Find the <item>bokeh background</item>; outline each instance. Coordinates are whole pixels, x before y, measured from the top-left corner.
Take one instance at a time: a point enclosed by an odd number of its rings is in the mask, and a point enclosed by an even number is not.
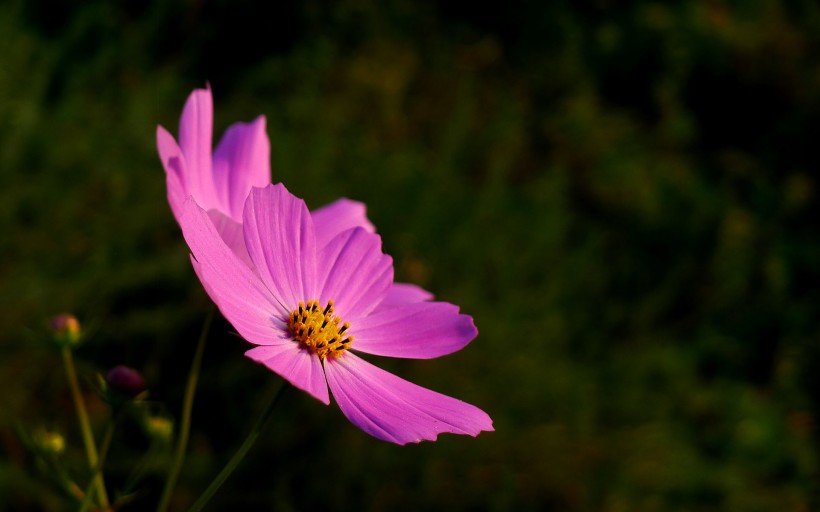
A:
[[[820,236],[817,225],[820,118],[820,7],[811,1],[553,2],[359,1],[254,4],[247,1],[136,2],[13,0],[0,3],[0,508],[6,510],[70,510],[76,507],[20,435],[42,428],[61,432],[67,441],[62,463],[82,482],[86,475],[81,441],[59,356],[46,342],[46,318],[64,310],[79,316],[87,336],[75,356],[97,433],[109,414],[94,392],[96,375],[124,363],[144,372],[157,413],[177,418],[196,340],[210,305],[189,265],[186,248],[166,202],[164,174],[154,148],[157,123],[176,133],[179,115],[189,91],[210,82],[215,96],[215,142],[229,123],[266,115],[274,176],[314,208],[343,196],[366,202],[400,280],[418,283],[473,315],[481,334],[465,351],[433,361],[370,360],[415,382],[476,404],[491,413],[497,431],[474,438],[444,435],[435,443],[398,447],[371,438],[350,425],[335,406],[325,407],[303,393],[289,393],[250,455],[211,502],[211,509],[285,510],[818,511],[818,410],[820,399]],[[190,450],[172,507],[184,511],[228,459],[252,424],[261,400],[281,379],[241,356],[247,347],[220,318],[211,328],[195,407]],[[132,468],[151,444],[135,420],[118,428],[105,470],[112,495],[127,485]],[[152,510],[159,498],[167,453],[158,450],[125,510]]]

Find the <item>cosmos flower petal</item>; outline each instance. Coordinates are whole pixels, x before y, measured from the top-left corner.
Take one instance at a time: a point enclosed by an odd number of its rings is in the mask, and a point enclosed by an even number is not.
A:
[[[475,406],[406,381],[367,362],[348,352],[341,357],[325,361],[325,373],[332,393],[342,411],[349,420],[364,431],[380,439],[400,444],[425,440],[435,440],[438,434],[447,432],[475,436],[482,431],[493,431],[492,421],[486,413]]]
[[[382,301],[392,281],[393,275],[392,259],[381,252],[381,238],[358,227],[346,231],[333,238],[320,252],[318,262],[320,291],[320,302],[325,303],[329,300],[334,300],[335,309],[343,319],[352,321],[370,312]]]
[[[366,213],[366,207],[363,203],[345,198],[342,198],[311,212],[316,230],[317,247],[321,249],[337,235],[349,229],[361,227],[372,234],[376,231],[374,226],[368,219]]]
[[[194,256],[191,253],[190,258],[192,266],[203,287],[208,295],[216,305],[218,302],[218,295],[213,291],[204,277],[201,268],[201,266]]]
[[[457,306],[443,302],[419,302],[381,310],[374,312],[352,324],[351,334],[355,337],[351,349],[376,355],[407,358],[428,359],[442,356],[460,350],[476,337],[478,333],[471,316],[460,314]]]
[[[270,144],[266,131],[266,121],[264,116],[260,116],[251,123],[236,123],[228,128],[214,152],[213,161],[213,177],[215,189],[220,197],[224,212],[237,222],[242,223],[244,203],[252,187],[263,187],[271,182],[270,159]]]
[[[195,89],[186,101],[180,121],[179,130],[179,146],[186,159],[186,183],[189,195],[193,195],[202,207],[208,209],[219,207],[219,199],[216,194],[211,172],[211,152],[213,121],[213,111],[211,90],[207,89]]]
[[[174,214],[178,219],[182,212],[182,206],[187,198],[185,186],[185,163],[184,158],[176,142],[169,132],[159,125],[156,134],[158,153],[166,173],[167,192],[168,200]]]
[[[156,140],[159,157],[161,162],[165,168],[166,172],[173,170],[168,167],[168,162],[173,158],[177,158],[181,156],[181,150],[173,137],[163,126],[157,126],[156,136]],[[177,168],[172,171],[178,172]]]
[[[249,268],[253,269],[254,267],[245,245],[243,227],[241,223],[235,221],[217,210],[212,209],[207,212],[216,229],[225,243]]]
[[[195,268],[205,288],[227,320],[235,327],[241,336],[251,343],[267,345],[272,344],[279,344],[288,339],[286,328],[281,318],[285,318],[288,312],[281,310],[259,278],[233,252],[223,241],[206,212],[199,207],[192,198],[185,202],[180,223],[186,241],[197,263]]]
[[[296,387],[307,392],[325,404],[329,405],[329,396],[323,368],[320,359],[307,349],[301,348],[295,341],[280,345],[256,347],[244,353],[247,357],[264,365],[287,380]]]
[[[289,313],[301,302],[316,297],[316,268],[315,235],[309,212],[303,201],[290,194],[282,183],[261,188],[254,188],[246,201],[244,215],[244,231],[246,247],[259,275],[275,297]]]
[[[393,283],[389,289],[385,297],[375,310],[378,311],[403,305],[432,300],[435,296],[428,291],[416,285],[405,283]]]

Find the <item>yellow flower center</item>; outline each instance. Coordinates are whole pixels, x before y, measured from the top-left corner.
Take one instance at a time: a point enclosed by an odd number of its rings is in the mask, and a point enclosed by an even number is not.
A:
[[[323,309],[317,300],[310,300],[305,304],[300,301],[298,309],[293,311],[289,317],[288,324],[293,339],[314,352],[323,360],[327,357],[338,357],[349,348],[353,340],[352,336],[343,337],[350,326],[347,322],[342,323],[340,317],[334,315],[333,301],[331,299]]]

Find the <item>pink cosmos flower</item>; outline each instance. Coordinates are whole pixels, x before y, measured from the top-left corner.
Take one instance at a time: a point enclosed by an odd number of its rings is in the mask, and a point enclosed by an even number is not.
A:
[[[439,433],[448,432],[476,436],[479,432],[493,430],[491,417],[477,407],[410,383],[363,360],[356,352],[385,356],[427,359],[449,354],[462,348],[478,334],[471,317],[459,313],[457,306],[441,302],[424,302],[430,296],[418,287],[394,285],[392,259],[381,251],[381,237],[360,227],[341,229],[335,217],[311,214],[304,203],[279,184],[251,190],[243,214],[243,238],[252,269],[224,242],[207,212],[191,198],[184,204],[180,224],[192,254],[192,261],[203,284],[223,314],[246,340],[256,345],[246,356],[264,365],[327,405],[330,401],[328,387],[343,413],[350,421],[372,436],[399,444],[435,439]]]
[[[249,263],[242,239],[242,214],[245,201],[252,187],[262,187],[271,183],[270,156],[270,144],[266,131],[266,120],[263,115],[248,123],[237,123],[230,125],[212,155],[213,108],[212,92],[209,88],[194,90],[187,99],[179,124],[179,145],[165,128],[158,126],[156,135],[158,152],[166,173],[168,200],[175,217],[179,223],[185,200],[190,196],[207,211],[222,238],[244,260]],[[343,229],[359,226],[371,232],[376,230],[367,218],[364,204],[343,198],[313,212],[314,217],[334,219],[334,226]],[[331,237],[336,233],[324,233]]]

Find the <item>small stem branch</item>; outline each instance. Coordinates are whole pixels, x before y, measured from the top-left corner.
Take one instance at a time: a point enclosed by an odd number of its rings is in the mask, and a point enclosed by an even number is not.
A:
[[[189,436],[193,402],[203,357],[204,349],[215,308],[211,308],[207,316],[200,335],[188,377],[184,398],[178,440],[174,457],[157,511],[162,512],[166,511],[180,472],[185,456]]]
[[[90,505],[91,500],[94,493],[94,487],[97,476],[102,474],[103,467],[111,443],[116,422],[116,419],[112,419],[109,423],[104,434],[102,444],[100,450],[98,463],[94,470],[91,481],[85,491],[85,496],[81,505],[80,512],[85,512]]]
[[[263,410],[247,437],[235,454],[200,497],[189,510],[189,512],[199,512],[227,479],[236,468],[254,443],[265,426],[271,417],[275,408],[287,390],[291,386],[288,382],[284,382],[281,386],[276,394],[271,396],[265,405]]]
[[[74,365],[72,353],[69,347],[63,347],[62,352],[63,360],[69,385],[79,420],[80,426],[90,470],[95,473],[98,463],[98,456],[88,416],[79,386]],[[96,473],[93,479],[98,501],[102,510],[109,510],[109,503],[103,478],[101,473]]]

